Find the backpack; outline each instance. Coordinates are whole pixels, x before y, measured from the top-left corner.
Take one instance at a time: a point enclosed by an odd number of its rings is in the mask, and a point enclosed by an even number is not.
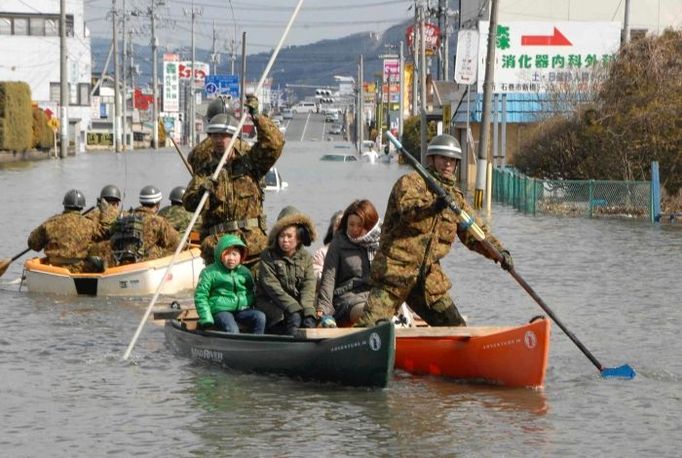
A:
[[[144,220],[142,215],[134,213],[119,218],[116,222],[114,228],[114,232],[111,238],[111,243],[113,256],[117,264],[128,264],[140,261],[145,256],[144,243]]]

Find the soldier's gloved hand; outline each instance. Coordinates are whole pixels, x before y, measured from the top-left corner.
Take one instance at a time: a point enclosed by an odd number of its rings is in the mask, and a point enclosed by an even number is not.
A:
[[[435,212],[440,212],[445,209],[449,207],[447,200],[445,198],[438,196],[432,205],[432,209],[433,208]]]
[[[317,326],[317,321],[314,317],[310,316],[306,316],[303,321],[302,326],[304,328],[316,328]]]
[[[514,266],[512,257],[509,251],[505,250],[503,250],[499,253],[502,255],[501,266],[503,269],[508,271],[512,270]]]
[[[324,315],[323,317],[322,315],[320,322],[320,326],[323,328],[335,328],[338,326],[337,325],[334,318],[333,317],[328,315]]]
[[[259,102],[256,96],[250,94],[246,96],[245,105],[246,108],[251,117],[253,118],[257,116],[259,111]]]
[[[217,184],[217,182],[213,180],[212,181],[210,177],[205,177],[201,182],[199,185],[199,188],[204,191],[209,192],[209,194],[211,194],[215,193],[215,189]]]

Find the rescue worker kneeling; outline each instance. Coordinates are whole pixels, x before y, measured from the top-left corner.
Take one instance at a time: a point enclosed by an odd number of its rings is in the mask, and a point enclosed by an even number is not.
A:
[[[127,215],[118,219],[114,225],[111,241],[111,248],[114,263],[119,265],[145,261],[171,255],[175,250],[179,242],[178,232],[169,224],[167,220],[157,215],[162,197],[161,193],[155,186],[149,185],[142,188],[139,197],[140,205]]]
[[[32,231],[28,239],[28,247],[36,251],[45,250],[48,264],[65,268],[73,273],[90,272],[98,270],[88,262],[88,250],[93,243],[103,239],[106,235],[108,226],[115,217],[115,213],[106,210],[101,212],[98,219],[94,221],[87,218],[81,212],[86,203],[84,195],[78,189],[72,189],[66,193],[63,199],[64,212],[53,216]]]

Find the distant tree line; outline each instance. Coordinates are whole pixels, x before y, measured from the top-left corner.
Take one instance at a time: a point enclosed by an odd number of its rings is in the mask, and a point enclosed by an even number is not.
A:
[[[662,35],[637,39],[624,46],[607,70],[607,77],[589,102],[576,102],[570,114],[558,115],[543,121],[533,128],[523,144],[520,152],[512,160],[513,165],[527,175],[541,178],[564,179],[649,180],[651,175],[651,161],[659,161],[663,187],[669,196],[679,196],[682,185],[682,31],[666,30]]]

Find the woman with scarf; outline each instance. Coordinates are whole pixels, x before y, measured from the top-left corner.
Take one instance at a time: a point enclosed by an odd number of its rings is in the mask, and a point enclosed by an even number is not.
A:
[[[317,311],[322,327],[352,326],[362,315],[370,289],[370,265],[378,248],[381,226],[376,208],[368,199],[354,201],[344,211],[338,230],[330,245],[325,259],[318,294]]]

